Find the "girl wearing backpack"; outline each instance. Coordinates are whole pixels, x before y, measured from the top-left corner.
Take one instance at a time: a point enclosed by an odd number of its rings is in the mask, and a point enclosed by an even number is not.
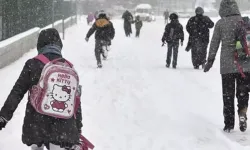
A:
[[[39,85],[36,85],[42,81],[39,77],[47,75],[41,73],[45,69],[45,64],[44,60],[55,63],[55,62],[66,63],[67,60],[63,58],[61,51],[63,47],[58,31],[54,27],[40,32],[38,39],[37,48],[40,59],[38,57],[30,59],[26,62],[21,73],[9,95],[0,112],[0,129],[5,128],[6,124],[10,121],[18,105],[25,95],[29,90],[29,94],[24,121],[22,135],[22,142],[28,146],[31,146],[32,150],[41,150],[45,145],[50,150],[80,149],[81,149],[80,137],[82,125],[81,103],[75,104],[76,112],[71,116],[69,115],[67,119],[64,118],[59,114],[67,111],[70,112],[69,108],[73,109],[68,102],[70,101],[74,102],[77,95],[73,88],[70,87],[71,83],[66,86],[62,86],[60,79],[65,79],[65,84],[68,77],[67,73],[62,75],[58,74],[58,78],[53,81],[52,78],[48,80],[49,84],[45,86],[54,88],[47,96],[54,100],[46,103],[43,108],[41,103],[41,110],[39,110],[45,114],[39,113],[32,100],[37,93],[33,89]],[[57,113],[58,117],[46,115],[46,110],[50,110],[50,113]],[[78,89],[78,96],[80,96],[80,88],[74,87]],[[37,107],[39,103],[39,98],[36,102]],[[52,81],[55,83],[54,86],[51,86]],[[74,85],[79,85],[76,81]],[[46,94],[43,98],[46,99]],[[68,101],[62,101],[66,99]]]
[[[247,113],[249,97],[248,89],[250,76],[250,58],[242,60],[236,54],[237,32],[239,23],[243,21],[237,4],[235,0],[222,0],[219,11],[221,18],[216,24],[210,46],[209,54],[206,65],[205,64],[204,72],[208,72],[212,66],[216,57],[220,44],[222,41],[220,60],[220,70],[222,81],[223,110],[224,120],[224,132],[230,132],[234,129],[235,123],[235,107],[234,99],[236,94],[238,101],[238,107],[239,127],[242,132],[246,131],[247,127]],[[242,72],[244,75],[243,77]]]

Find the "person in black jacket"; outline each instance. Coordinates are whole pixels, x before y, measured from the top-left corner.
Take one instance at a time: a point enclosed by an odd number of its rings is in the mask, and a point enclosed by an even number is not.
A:
[[[104,11],[100,11],[98,17],[93,25],[89,30],[86,36],[85,40],[88,42],[91,35],[95,32],[95,38],[96,42],[95,47],[95,54],[98,68],[102,68],[102,67],[101,55],[102,53],[105,60],[107,56],[105,50],[104,51],[102,47],[105,46],[110,46],[111,44],[111,39],[112,41],[115,35],[115,30],[112,23],[107,17],[106,13]]]
[[[140,16],[136,16],[135,23],[136,33],[136,37],[139,37],[140,35],[140,31],[143,25],[142,20],[141,21]]]
[[[214,27],[214,23],[213,22],[208,16],[203,16],[204,12],[203,8],[199,7],[197,7],[195,11],[196,15],[196,16],[190,18],[186,26],[187,31],[189,34],[189,41],[187,46],[186,51],[189,51],[191,48],[192,58],[192,62],[195,69],[199,69],[200,65],[201,67],[201,64],[203,69],[206,62],[207,49],[209,42],[209,29]]]
[[[131,23],[132,23],[134,19],[133,20],[133,15],[127,10],[123,13],[122,17],[124,20],[124,27],[125,35],[128,37],[130,37],[131,33],[132,35],[132,30]]]
[[[173,60],[172,67],[175,68],[176,68],[177,64],[178,53],[179,43],[181,40],[181,46],[183,46],[184,36],[183,26],[179,23],[178,19],[178,15],[174,13],[173,12],[170,16],[171,23],[170,21],[170,23],[166,25],[164,34],[162,38],[163,45],[164,45],[166,41],[168,45],[167,59],[166,62],[166,67],[169,68],[171,62],[172,52],[174,53],[173,56]]]
[[[31,104],[32,103],[28,100],[26,107],[26,111],[23,125],[22,136],[22,142],[28,146],[33,146],[32,149],[35,150],[45,145],[49,150],[49,143],[55,145],[61,146],[62,148],[71,147],[79,143],[82,125],[82,120],[81,107],[78,108],[76,116],[76,119],[73,117],[69,119],[64,119],[64,120],[52,117],[38,113]],[[31,90],[32,87],[37,84],[40,78],[41,74],[44,64],[38,60],[33,58],[28,60],[25,64],[21,73],[9,95],[2,108],[0,112],[0,130],[2,130],[10,120],[11,120],[16,109],[26,93]],[[58,58],[62,58],[61,52],[63,45],[58,32],[56,29],[51,28],[41,31],[39,35],[37,46],[38,53],[46,56],[49,60],[53,60]]]

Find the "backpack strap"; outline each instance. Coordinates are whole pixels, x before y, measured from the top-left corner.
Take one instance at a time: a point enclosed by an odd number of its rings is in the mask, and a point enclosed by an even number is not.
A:
[[[243,20],[241,20],[240,22],[239,20],[240,26],[240,31],[239,32],[244,35],[239,35],[244,37],[241,38],[243,39],[240,39],[242,43],[241,43],[243,47],[244,51],[247,55],[248,56],[250,56],[250,52],[248,50],[247,44],[246,40],[247,42],[246,35],[246,30],[245,25]]]
[[[234,54],[234,62],[236,65],[238,70],[242,77],[243,78],[247,77],[246,76],[243,71],[243,69],[241,65],[239,64],[238,59],[238,54],[236,51]]]
[[[73,68],[73,64],[67,60],[63,58],[58,58],[51,61],[45,56],[43,54],[40,54],[34,58],[37,59],[41,61],[42,63],[46,64],[50,62],[55,63],[58,61],[62,59],[64,59],[67,64],[72,68]]]
[[[73,68],[73,64],[64,58],[58,58],[51,61],[53,63],[59,62],[57,61],[64,59],[66,61],[63,63],[67,63],[71,68]]]
[[[247,36],[246,30],[244,30],[243,41],[244,41],[243,45],[245,52],[247,55],[248,56],[250,56],[250,54],[248,50],[247,43],[246,35]],[[245,27],[244,21],[241,21],[242,28],[243,27],[245,28],[243,29],[247,29]]]
[[[50,62],[50,61],[47,57],[42,54],[37,55],[39,56],[37,56],[33,58],[39,60],[43,63],[46,64]]]

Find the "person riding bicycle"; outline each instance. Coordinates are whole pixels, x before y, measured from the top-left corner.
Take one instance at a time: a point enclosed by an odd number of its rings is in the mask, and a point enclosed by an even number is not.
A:
[[[105,12],[106,11],[101,10],[98,14],[98,17],[95,22],[89,30],[86,36],[85,40],[88,42],[91,35],[95,32],[95,54],[98,68],[102,68],[102,67],[101,55],[102,53],[105,60],[107,56],[105,54],[103,50],[103,46],[109,46],[115,35],[115,30],[112,23],[108,18]]]

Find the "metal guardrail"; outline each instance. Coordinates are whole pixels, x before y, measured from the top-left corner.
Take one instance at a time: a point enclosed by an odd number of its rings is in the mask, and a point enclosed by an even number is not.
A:
[[[77,9],[75,8],[76,6],[76,1],[52,0],[0,0],[0,41],[7,39],[18,34],[26,31],[35,27],[40,27],[40,28],[44,27],[49,24],[53,23],[55,20],[59,20],[67,18],[73,15],[76,15]]]

